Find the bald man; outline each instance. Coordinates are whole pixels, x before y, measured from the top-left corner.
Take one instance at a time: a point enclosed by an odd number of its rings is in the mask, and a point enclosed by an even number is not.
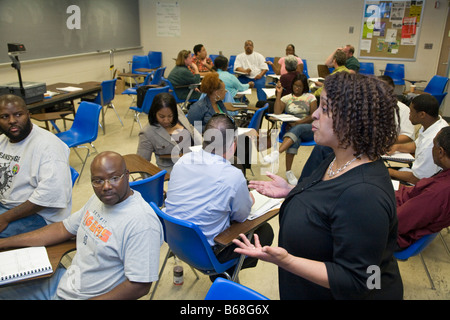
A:
[[[102,152],[94,158],[91,165],[91,182],[95,193],[82,208],[63,221],[49,225],[35,231],[0,240],[0,249],[4,248],[30,246],[46,246],[62,242],[76,236],[77,242],[77,251],[70,267],[66,270],[60,266],[51,278],[0,288],[0,299],[137,299],[148,293],[152,282],[158,279],[160,248],[163,241],[163,233],[161,223],[154,212],[137,191],[133,191],[129,185],[129,174],[122,156],[114,152]]]

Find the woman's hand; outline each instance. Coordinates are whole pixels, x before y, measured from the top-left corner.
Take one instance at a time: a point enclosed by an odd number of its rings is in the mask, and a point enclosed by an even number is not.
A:
[[[234,251],[237,253],[245,255],[251,257],[279,265],[282,261],[288,257],[288,252],[284,249],[280,247],[261,246],[258,235],[254,233],[254,240],[255,244],[253,245],[244,234],[240,234],[242,241],[234,238],[233,243],[238,247]]]
[[[272,181],[253,181],[255,180],[250,181],[248,187],[254,189],[258,192],[269,197],[274,198],[283,198],[287,196],[294,186],[288,184],[286,180],[280,177],[269,172],[266,172],[266,174]]]

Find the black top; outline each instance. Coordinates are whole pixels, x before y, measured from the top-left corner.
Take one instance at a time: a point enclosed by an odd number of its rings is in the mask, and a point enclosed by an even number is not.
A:
[[[308,177],[298,184],[286,198],[280,211],[280,222],[279,245],[295,256],[325,262],[331,289],[325,288],[279,268],[280,299],[403,299],[403,286],[397,263],[393,253],[396,248],[397,230],[396,204],[393,187],[386,167],[381,160],[361,165],[332,180],[321,181],[334,155],[331,155]]]

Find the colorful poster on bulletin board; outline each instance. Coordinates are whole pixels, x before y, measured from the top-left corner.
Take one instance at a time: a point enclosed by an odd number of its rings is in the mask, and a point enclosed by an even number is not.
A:
[[[415,61],[422,17],[425,3],[425,0],[417,1],[407,0],[387,1],[365,0],[360,42],[359,53],[359,58],[399,60],[404,60]]]

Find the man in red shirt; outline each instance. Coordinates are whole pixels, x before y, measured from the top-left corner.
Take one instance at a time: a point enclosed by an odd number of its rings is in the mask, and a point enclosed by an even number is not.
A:
[[[450,127],[445,127],[438,132],[433,141],[434,145],[432,151],[434,163],[443,169],[430,178],[424,178],[418,181],[415,186],[409,187],[402,185],[396,193],[398,224],[398,237],[397,242],[400,248],[402,249],[407,247],[425,235],[438,232],[444,228],[450,226]]]

